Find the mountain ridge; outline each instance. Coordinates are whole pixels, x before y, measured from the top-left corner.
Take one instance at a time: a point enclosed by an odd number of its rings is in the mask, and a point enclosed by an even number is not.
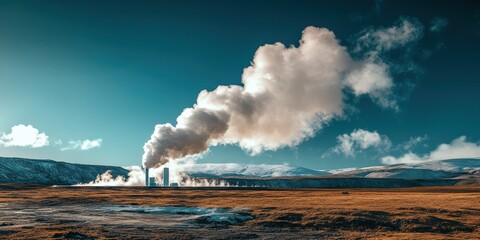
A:
[[[111,171],[113,176],[128,176],[128,170],[121,167],[100,165],[95,165],[71,163],[64,162],[47,159],[31,159],[11,157],[0,157],[0,183],[13,183],[32,184],[55,185],[69,185],[88,182],[94,180],[97,176],[107,171]]]

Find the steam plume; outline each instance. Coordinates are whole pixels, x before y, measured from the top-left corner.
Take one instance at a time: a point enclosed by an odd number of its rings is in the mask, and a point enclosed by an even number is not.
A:
[[[261,46],[256,52],[251,66],[245,68],[242,77],[243,86],[232,85],[228,86],[219,86],[213,91],[204,90],[199,93],[196,104],[191,108],[184,109],[178,118],[175,126],[168,123],[156,125],[150,140],[144,145],[143,166],[150,168],[157,167],[172,160],[203,153],[210,146],[220,144],[236,144],[253,156],[265,150],[274,150],[284,147],[297,145],[305,139],[313,136],[317,130],[330,121],[343,115],[345,89],[357,95],[370,95],[379,99],[379,93],[388,92],[394,85],[390,77],[386,64],[380,61],[373,61],[370,56],[362,60],[353,60],[344,47],[341,46],[335,37],[334,33],[324,28],[308,27],[304,30],[298,47],[293,46],[287,47],[281,43]],[[359,70],[368,68],[376,71],[365,71],[359,75]],[[360,92],[357,88],[361,82],[365,82]]]

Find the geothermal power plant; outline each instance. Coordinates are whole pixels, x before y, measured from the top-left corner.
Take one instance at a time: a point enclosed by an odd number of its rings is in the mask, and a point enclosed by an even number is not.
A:
[[[155,181],[155,177],[150,177],[149,174],[149,169],[147,168],[145,168],[145,186],[148,187],[156,187],[160,186],[167,187],[173,186],[171,187],[177,187],[178,185],[179,184],[175,183],[170,184],[169,175],[169,168],[165,167],[163,171],[163,184],[157,184]]]

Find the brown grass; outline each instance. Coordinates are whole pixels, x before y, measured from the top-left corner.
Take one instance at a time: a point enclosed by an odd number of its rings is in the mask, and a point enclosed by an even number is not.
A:
[[[63,188],[2,185],[0,189],[0,203],[13,202],[28,202],[42,204],[56,203],[126,204],[161,206],[241,207],[252,209],[255,219],[246,223],[245,228],[278,229],[283,230],[288,229],[300,232],[307,231],[325,231],[335,233],[328,238],[352,239],[480,239],[480,187],[431,187],[400,189],[337,189],[265,190],[153,189],[139,188],[95,188],[91,187]],[[51,228],[45,227],[41,230],[47,232],[45,236],[51,236],[61,231],[61,226],[55,226]],[[102,236],[98,229],[81,229],[77,232],[88,233],[95,232],[94,236]]]

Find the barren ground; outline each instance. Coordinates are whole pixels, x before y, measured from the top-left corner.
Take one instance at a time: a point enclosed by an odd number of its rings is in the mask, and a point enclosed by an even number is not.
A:
[[[289,190],[247,189],[188,189],[75,187],[51,187],[16,185],[0,185],[0,239],[260,239],[480,239],[480,187],[457,186],[453,187],[430,187],[399,189],[311,189]],[[129,207],[148,209],[153,206],[162,207],[168,206],[181,207],[203,207],[223,209],[240,208],[244,210],[227,210],[252,219],[239,224],[213,223],[190,213],[170,214],[159,214],[146,211],[113,211],[112,208]]]

